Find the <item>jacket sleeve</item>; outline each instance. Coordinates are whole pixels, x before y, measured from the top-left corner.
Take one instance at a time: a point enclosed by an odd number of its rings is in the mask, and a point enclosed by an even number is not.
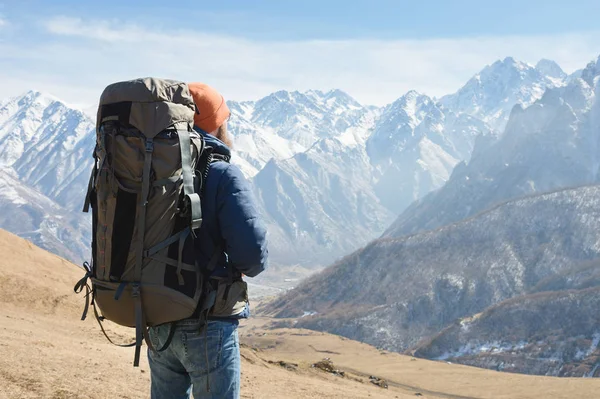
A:
[[[217,197],[217,212],[220,230],[225,243],[225,251],[232,266],[238,271],[250,277],[254,277],[264,271],[267,265],[268,252],[267,247],[266,228],[259,215],[250,185],[238,167],[229,164],[221,177]]]

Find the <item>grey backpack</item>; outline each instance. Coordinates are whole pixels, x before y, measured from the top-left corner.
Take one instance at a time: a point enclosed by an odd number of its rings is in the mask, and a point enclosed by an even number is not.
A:
[[[135,343],[119,346],[136,346],[134,366],[138,365],[143,340],[154,351],[147,332],[149,327],[189,318],[198,310],[206,316],[214,303],[214,293],[206,282],[220,253],[215,253],[208,266],[201,270],[196,263],[193,244],[194,230],[200,227],[202,220],[200,197],[203,179],[213,159],[201,136],[193,130],[193,119],[196,108],[186,83],[176,81],[146,78],[112,84],[105,89],[101,97],[97,116],[95,160],[84,208],[85,213],[92,207],[93,232],[91,264],[85,263],[86,275],[75,287],[76,293],[86,289],[86,302],[82,321],[86,317],[90,301],[102,330],[109,340],[101,322],[105,319],[136,329]]]

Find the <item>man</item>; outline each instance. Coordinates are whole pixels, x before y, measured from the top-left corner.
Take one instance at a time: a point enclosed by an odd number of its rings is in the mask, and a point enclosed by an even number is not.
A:
[[[218,286],[217,298],[204,330],[199,323],[198,314],[187,320],[151,328],[150,339],[159,348],[167,341],[171,327],[175,328],[172,341],[165,351],[158,353],[148,350],[151,373],[151,395],[153,399],[173,399],[188,398],[192,390],[195,399],[208,398],[238,398],[240,390],[240,355],[237,328],[239,320],[249,316],[246,285],[242,280],[242,274],[253,278],[265,269],[267,261],[266,230],[258,214],[250,187],[239,168],[226,162],[217,161],[210,164],[202,195],[203,224],[196,234],[196,255],[199,267],[205,267],[216,255],[217,267],[211,282]],[[226,125],[230,112],[223,97],[209,85],[193,83],[188,85],[197,108],[194,120],[195,130],[204,137],[206,145],[212,147],[215,154],[228,160],[231,155]]]

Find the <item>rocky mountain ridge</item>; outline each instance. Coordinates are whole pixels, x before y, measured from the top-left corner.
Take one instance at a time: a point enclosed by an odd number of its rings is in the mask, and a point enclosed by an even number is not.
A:
[[[433,230],[404,237],[379,239],[309,279],[271,303],[265,311],[278,317],[295,318],[294,326],[330,332],[396,351],[406,351],[416,346],[422,341],[462,319],[470,317],[507,300],[552,289],[580,289],[597,286],[598,267],[579,270],[583,263],[600,261],[600,186],[588,186],[532,196],[508,202],[464,221]],[[498,315],[498,323],[505,322],[510,325],[510,312]],[[563,317],[558,307],[547,316],[550,320]],[[600,330],[598,319],[592,318],[589,323]],[[482,335],[480,342],[487,342],[488,338]]]

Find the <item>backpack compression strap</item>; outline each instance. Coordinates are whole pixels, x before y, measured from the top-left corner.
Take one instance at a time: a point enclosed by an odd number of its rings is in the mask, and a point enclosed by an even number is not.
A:
[[[194,191],[194,174],[192,169],[190,147],[191,143],[190,136],[190,132],[183,130],[178,130],[177,132],[179,137],[181,157],[184,198],[184,206],[189,213],[190,219],[190,226],[192,230],[196,230],[201,226],[202,220],[202,216],[200,196]],[[204,143],[204,139],[200,142]],[[203,149],[200,149],[200,154]]]
[[[142,341],[145,340],[149,348],[154,349],[148,335],[142,300],[141,287],[142,262],[145,254],[144,247],[144,240],[146,209],[150,186],[150,174],[154,143],[152,138],[146,138],[144,163],[139,217],[137,221],[138,226],[138,238],[136,260],[134,272],[134,281],[132,285],[132,295],[135,307],[136,335],[136,344],[134,360],[134,366],[139,366]],[[190,229],[185,229],[179,237],[179,250],[177,268],[178,281],[180,285],[184,284],[181,272],[183,268],[182,254],[185,242],[190,233],[201,226],[202,220],[202,215],[200,197],[194,190],[194,175],[192,169],[190,146],[191,147],[190,132],[186,130],[178,130],[179,143],[181,159],[184,200],[183,206],[184,212],[190,219]]]
[[[132,288],[131,293],[134,302],[135,320],[136,339],[135,344],[134,367],[138,367],[141,352],[142,340],[146,338],[145,329],[146,328],[144,319],[142,299],[140,286],[141,280],[144,246],[144,242],[146,214],[150,184],[150,176],[152,159],[154,148],[154,143],[153,138],[146,138],[145,145],[145,152],[142,179],[142,191],[139,200],[139,212],[137,220],[137,230],[138,234],[137,238],[136,257],[136,261],[134,269],[134,278],[131,284]]]

